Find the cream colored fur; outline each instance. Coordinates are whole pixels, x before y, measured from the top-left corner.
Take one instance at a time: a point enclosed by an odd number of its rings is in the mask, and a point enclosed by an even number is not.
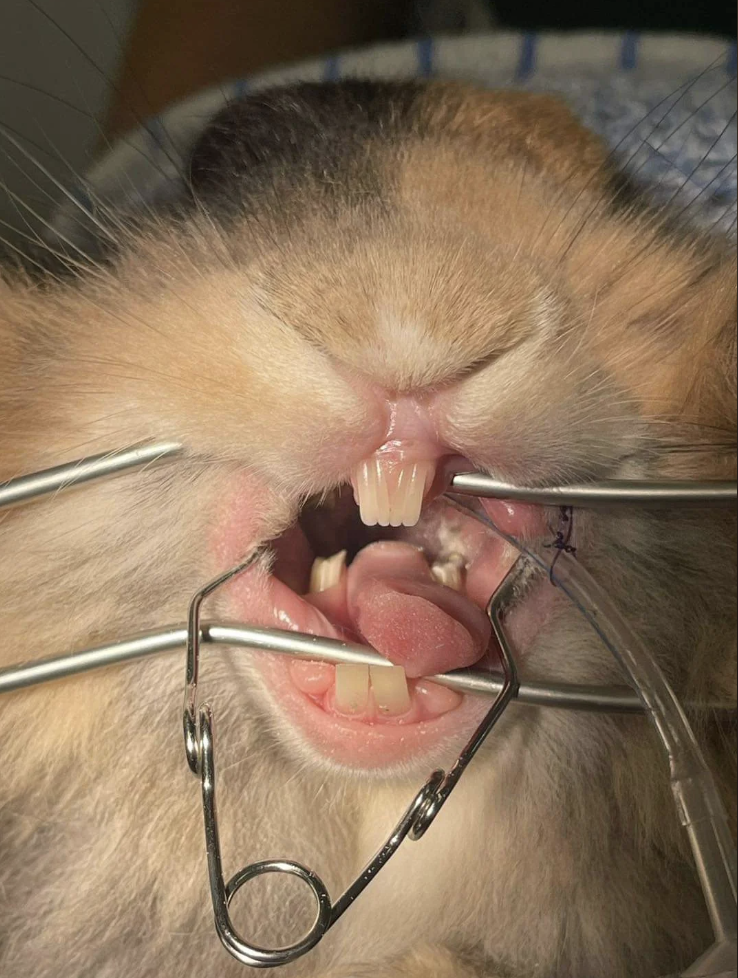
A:
[[[734,261],[723,243],[666,235],[656,217],[611,212],[603,186],[604,155],[556,105],[430,87],[427,112],[438,114],[438,141],[408,145],[394,171],[400,189],[382,218],[349,208],[331,219],[319,212],[280,242],[248,221],[225,232],[196,216],[184,227],[161,222],[125,240],[119,261],[76,282],[36,284],[9,274],[0,285],[0,479],[148,438],[177,437],[187,444],[187,460],[0,515],[0,667],[183,619],[191,593],[225,565],[208,536],[235,499],[253,508],[253,542],[282,530],[305,494],[340,483],[381,434],[373,407],[378,390],[444,389],[441,434],[478,464],[515,479],[631,474],[711,477],[733,472],[734,459],[712,444],[735,435],[733,384]],[[648,978],[686,965],[710,939],[697,884],[675,817],[665,767],[646,721],[522,710],[512,711],[426,839],[407,845],[318,950],[283,973],[300,978]],[[223,978],[244,973],[221,949],[212,928],[198,787],[186,768],[180,726],[184,660],[172,655],[4,697],[0,743],[0,971],[11,978]],[[307,862],[337,896],[384,838],[430,770],[428,759],[387,779],[352,776],[318,762],[261,689],[243,651],[206,655],[203,682],[216,713],[224,852],[228,873],[253,860],[283,856]],[[646,639],[686,698],[734,696],[733,524],[726,515],[634,513],[580,516],[579,551]],[[576,614],[557,598],[551,620],[527,654],[526,675],[584,682],[618,681],[618,670]],[[276,891],[241,900],[235,912],[243,931],[266,940],[288,937],[301,906]],[[704,716],[697,729],[723,784],[733,779],[732,750],[719,726]],[[532,111],[551,141],[520,148],[515,119]],[[503,104],[490,159],[484,140]],[[458,745],[449,745],[436,760],[447,765]]]

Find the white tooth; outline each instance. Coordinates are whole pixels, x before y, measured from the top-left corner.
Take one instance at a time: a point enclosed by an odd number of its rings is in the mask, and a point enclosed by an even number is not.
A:
[[[365,712],[369,701],[370,681],[370,671],[368,666],[342,663],[336,666],[335,703],[336,708],[342,713],[350,715],[357,715]]]
[[[324,590],[339,584],[346,564],[347,554],[347,550],[342,550],[326,560],[324,567],[324,581],[323,579]]]
[[[361,463],[354,472],[354,497],[359,505],[362,522],[368,526],[414,526],[419,521],[426,491],[432,479],[435,468],[434,462],[422,462],[400,465],[383,462],[380,458]]]
[[[359,493],[359,509],[361,513],[362,522],[369,526],[373,525],[372,485],[368,462],[364,462],[359,468],[359,477],[357,480],[357,485]]]
[[[369,465],[368,476],[371,494],[370,495],[371,504],[369,513],[370,525],[377,525],[379,521],[379,495],[377,463]]]
[[[403,514],[402,525],[409,527],[415,526],[419,521],[426,489],[426,485],[431,463],[414,463],[410,468],[408,490]]]
[[[323,590],[322,586],[323,572],[323,566],[325,562],[323,558],[315,558],[311,570],[309,593],[318,593]]]
[[[435,562],[431,568],[431,573],[434,579],[439,583],[460,592],[463,588],[463,564],[453,560]]]
[[[403,518],[405,511],[407,502],[409,482],[409,475],[408,466],[398,466],[393,474],[395,476],[392,497],[390,520],[390,526],[397,527],[403,525]]]
[[[408,474],[408,487],[402,519],[404,526],[414,526],[418,521],[422,505],[424,483],[418,476],[418,468],[417,464],[413,464],[409,469]]]
[[[355,493],[360,510],[361,521],[368,526],[373,526],[377,523],[376,514],[377,506],[376,489],[372,475],[373,466],[367,461],[359,465],[355,474]]]
[[[388,716],[400,716],[405,714],[411,709],[411,700],[405,670],[399,666],[378,666],[370,668],[371,683],[376,703],[381,714]]]
[[[328,558],[316,558],[311,569],[310,588],[310,593],[319,593],[339,584],[346,563],[347,551],[343,550]]]
[[[504,567],[510,570],[520,556],[520,551],[509,543],[505,541],[502,551],[500,560],[503,567]]]
[[[377,459],[374,466],[375,482],[377,490],[377,522],[382,526],[388,526],[390,523],[390,491],[387,468]]]

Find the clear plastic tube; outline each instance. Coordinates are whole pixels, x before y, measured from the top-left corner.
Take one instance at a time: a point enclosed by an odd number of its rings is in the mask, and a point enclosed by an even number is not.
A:
[[[565,551],[535,551],[499,529],[478,502],[449,498],[454,505],[480,520],[542,568],[568,597],[592,626],[628,676],[657,732],[668,759],[671,784],[680,820],[688,835],[717,943],[700,962],[684,974],[692,978],[736,974],[736,917],[737,913],[736,852],[726,811],[711,772],[689,722],[674,692],[659,665],[606,592],[574,556]]]

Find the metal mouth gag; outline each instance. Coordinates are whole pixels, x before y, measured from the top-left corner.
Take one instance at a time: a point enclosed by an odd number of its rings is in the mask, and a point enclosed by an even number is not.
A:
[[[456,474],[449,489],[451,502],[498,533],[520,551],[520,557],[489,602],[486,610],[501,651],[501,674],[468,669],[430,678],[463,692],[492,697],[492,707],[450,770],[434,772],[413,800],[389,839],[351,886],[334,903],[320,877],[301,864],[284,859],[261,862],[243,869],[225,881],[218,823],[213,709],[198,702],[200,657],[203,644],[239,646],[306,659],[379,665],[390,664],[371,649],[322,637],[232,623],[202,622],[202,608],[206,598],[257,561],[261,551],[255,548],[241,564],[206,585],[192,599],[187,622],[76,653],[0,669],[0,694],[112,664],[176,649],[186,648],[186,684],[183,720],[186,761],[201,785],[210,886],[217,933],[226,949],[241,963],[258,969],[286,965],[312,950],[353,904],[407,838],[418,840],[428,831],[468,767],[508,707],[515,702],[545,707],[648,715],[652,721],[667,758],[679,819],[687,832],[716,938],[713,947],[681,978],[730,978],[736,974],[736,854],[722,800],[684,711],[656,662],[607,596],[564,546],[553,554],[529,549],[497,528],[471,497],[497,497],[560,506],[636,505],[641,506],[734,505],[737,497],[735,482],[604,482],[542,488],[507,485],[480,473]],[[505,628],[505,613],[526,588],[528,580],[542,571],[569,597],[622,667],[630,685],[599,687],[546,683],[521,683]],[[232,924],[229,908],[236,893],[254,878],[273,873],[294,875],[305,883],[315,901],[316,915],[312,928],[291,946],[274,949],[260,947],[243,938]],[[147,443],[87,458],[0,484],[0,509],[18,506],[104,478],[176,458],[185,451],[178,442]],[[691,704],[734,714],[733,704]]]

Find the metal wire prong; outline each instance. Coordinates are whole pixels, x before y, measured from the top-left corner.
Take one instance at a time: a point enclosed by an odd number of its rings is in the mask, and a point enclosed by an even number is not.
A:
[[[14,692],[147,657],[187,649],[188,625],[173,625],[73,653],[34,660],[0,669],[0,695]],[[333,664],[344,662],[386,666],[388,662],[370,648],[319,636],[227,622],[201,621],[201,645],[229,647],[253,651],[264,651],[309,661],[323,661]],[[522,683],[514,704],[578,711],[643,716],[643,704],[631,687],[616,685],[590,685],[531,681]],[[431,681],[466,694],[497,698],[504,682],[500,674],[469,668],[427,678]],[[687,702],[686,707],[691,710],[710,711],[733,722],[737,711],[734,701]]]
[[[502,616],[517,595],[518,589],[530,570],[528,559],[520,556],[490,600],[487,610],[501,653],[503,673],[503,685],[498,697],[451,770],[419,815],[412,829],[411,837],[416,841],[424,836],[458,784],[466,770],[514,698],[518,696],[520,685],[515,660],[502,623]]]
[[[37,501],[49,495],[80,487],[91,482],[125,473],[141,467],[159,463],[183,453],[183,446],[176,442],[156,442],[132,446],[122,450],[99,454],[17,478],[5,483],[0,483],[0,509],[16,507]]]
[[[547,487],[522,486],[501,481],[479,471],[453,475],[449,491],[486,498],[497,498],[519,500],[541,505],[576,505],[580,507],[631,505],[654,507],[695,505],[704,506],[734,505],[738,497],[737,482],[700,481],[692,482],[662,481],[613,480]],[[144,466],[174,458],[184,453],[184,445],[174,441],[144,443],[106,453],[79,459],[63,465],[21,477],[0,485],[0,509],[22,505],[41,499],[50,494],[60,492]]]
[[[256,863],[241,869],[226,885],[223,873],[216,799],[216,779],[212,712],[207,705],[200,710],[199,722],[202,765],[201,776],[204,818],[210,887],[217,932],[224,947],[240,962],[254,968],[275,968],[293,962],[314,948],[360,896],[397,851],[410,832],[418,816],[443,781],[443,772],[435,772],[417,795],[388,840],[344,894],[333,905],[324,883],[315,873],[298,863],[287,860],[273,860]],[[269,949],[247,942],[238,932],[230,919],[229,905],[236,893],[251,880],[269,874],[295,875],[309,887],[316,904],[316,918],[310,930],[294,943],[283,948]]]
[[[211,709],[206,705],[200,710],[199,725],[202,796],[210,888],[217,932],[225,948],[241,963],[256,968],[276,967],[290,963],[311,950],[322,938],[332,924],[332,908],[328,891],[318,876],[299,864],[283,860],[257,863],[240,871],[226,885],[223,873],[216,795],[216,773],[214,755],[213,717]],[[251,944],[241,938],[230,917],[230,903],[239,889],[252,879],[273,873],[294,875],[304,881],[310,889],[317,905],[316,919],[308,933],[295,943],[284,948],[273,950]]]
[[[684,482],[672,481],[608,480],[597,482],[547,487],[522,486],[497,480],[481,472],[457,473],[451,480],[449,492],[485,498],[496,498],[521,501],[539,505],[591,507],[621,505],[632,505],[641,507],[698,506],[733,506],[738,498],[737,482],[723,481],[706,481]]]
[[[185,704],[183,714],[183,725],[186,754],[190,769],[195,774],[200,773],[200,739],[197,722],[200,649],[202,636],[201,629],[201,612],[203,603],[210,595],[254,564],[263,552],[257,546],[248,555],[242,563],[219,576],[199,590],[191,601],[188,613]]]

